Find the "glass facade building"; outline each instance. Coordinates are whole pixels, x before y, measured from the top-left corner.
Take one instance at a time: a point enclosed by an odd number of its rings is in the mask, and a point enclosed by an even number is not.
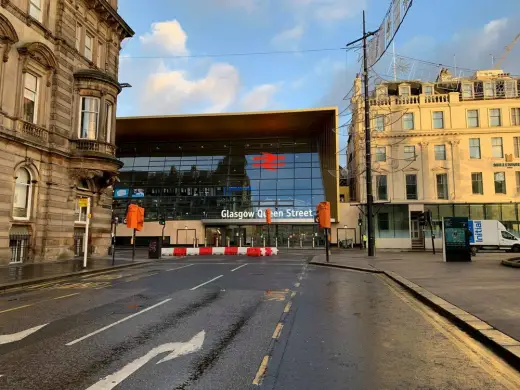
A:
[[[266,207],[272,210],[274,220],[309,220],[313,218],[316,205],[326,199],[317,141],[310,138],[270,138],[266,139],[242,139],[236,140],[135,143],[120,144],[118,157],[124,164],[119,177],[120,181],[115,186],[116,215],[123,219],[128,203],[139,203],[146,209],[145,221],[157,221],[161,215],[167,220],[262,219]]]

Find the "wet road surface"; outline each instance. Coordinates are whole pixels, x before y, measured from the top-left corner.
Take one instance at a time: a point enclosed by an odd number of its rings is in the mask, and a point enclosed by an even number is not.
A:
[[[301,253],[285,253],[275,258],[205,257],[164,260],[139,267],[26,287],[0,294],[0,389],[91,389],[313,389],[519,389],[519,375],[485,348],[418,303],[398,287],[378,275],[307,266],[308,255]]]

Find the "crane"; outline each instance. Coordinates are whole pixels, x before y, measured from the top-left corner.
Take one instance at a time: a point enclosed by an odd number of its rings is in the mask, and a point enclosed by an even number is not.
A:
[[[507,57],[514,46],[520,38],[520,32],[507,47],[506,47],[504,52],[500,58],[495,64],[495,69],[499,69]]]

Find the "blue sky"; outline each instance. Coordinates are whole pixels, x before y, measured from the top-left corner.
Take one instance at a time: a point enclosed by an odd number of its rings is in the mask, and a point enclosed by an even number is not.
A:
[[[358,71],[357,54],[340,50],[348,41],[358,38],[361,32],[361,10],[366,9],[368,30],[377,30],[391,0],[150,0],[146,3],[129,0],[119,0],[119,12],[136,32],[135,37],[124,42],[120,67],[120,81],[132,84],[133,88],[124,90],[119,99],[118,115],[122,116],[285,109],[330,105],[345,106],[342,98],[351,88],[354,75]],[[504,48],[520,30],[520,2],[516,0],[414,0],[411,10],[396,38],[396,53],[412,57],[471,69],[491,67],[491,54],[500,57]],[[411,70],[399,77],[432,78],[438,71],[437,67],[407,60],[406,66]],[[338,49],[329,51],[282,54],[201,57],[208,54],[268,52],[307,49]],[[520,74],[520,41],[502,67],[511,73]],[[391,57],[387,55],[376,68],[383,77],[387,73]]]

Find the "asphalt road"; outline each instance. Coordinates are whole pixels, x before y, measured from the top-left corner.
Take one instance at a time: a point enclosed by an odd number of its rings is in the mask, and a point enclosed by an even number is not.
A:
[[[172,259],[123,270],[27,287],[0,295],[0,389],[46,390],[71,389],[129,389],[133,390],[234,389],[520,389],[519,375],[485,348],[410,297],[394,284],[378,275],[308,266],[309,253],[282,253],[277,258],[211,257]]]

